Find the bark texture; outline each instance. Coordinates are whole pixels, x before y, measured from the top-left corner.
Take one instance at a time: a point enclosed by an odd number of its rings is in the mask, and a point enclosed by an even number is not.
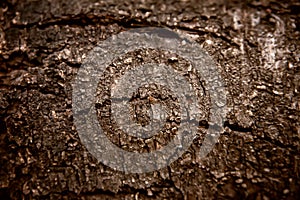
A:
[[[298,1],[250,0],[241,2],[228,0],[197,1],[115,0],[99,1],[91,0],[54,0],[44,1],[22,0],[2,0],[0,4],[0,187],[0,199],[265,199],[300,199],[300,48],[300,5]],[[168,167],[151,173],[143,174],[125,174],[109,168],[93,158],[81,143],[73,123],[72,110],[72,89],[71,84],[86,54],[101,41],[117,33],[133,28],[146,26],[160,26],[167,27],[187,35],[200,44],[212,57],[221,71],[228,91],[227,101],[228,113],[224,131],[212,152],[204,160],[199,160],[196,155],[201,144],[201,137],[195,139],[194,143],[182,157]],[[158,51],[152,50],[146,54],[154,58],[159,57]]]

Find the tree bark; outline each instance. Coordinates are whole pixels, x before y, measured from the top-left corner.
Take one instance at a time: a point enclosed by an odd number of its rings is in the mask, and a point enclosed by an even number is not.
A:
[[[300,79],[300,44],[299,1],[288,2],[269,0],[239,2],[230,0],[193,1],[119,1],[111,0],[105,1],[71,0],[61,1],[5,0],[0,3],[0,153],[0,197],[15,199],[177,199],[300,199],[300,107],[299,103]],[[114,170],[97,161],[82,144],[74,126],[72,112],[72,83],[87,53],[100,42],[115,34],[134,28],[147,27],[166,27],[188,36],[199,44],[210,54],[220,70],[224,79],[227,91],[227,103],[228,113],[222,134],[212,152],[204,159],[198,159],[197,154],[201,145],[201,138],[196,138],[187,152],[170,166],[154,172],[141,174],[126,174]],[[156,58],[157,51],[150,51],[150,57]]]

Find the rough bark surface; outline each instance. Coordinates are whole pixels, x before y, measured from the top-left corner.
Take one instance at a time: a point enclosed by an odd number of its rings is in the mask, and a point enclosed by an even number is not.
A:
[[[58,0],[44,1],[22,0],[5,0],[0,3],[0,187],[0,199],[248,199],[300,199],[300,48],[300,3],[296,1],[250,0],[241,2],[235,1],[155,1],[130,1]],[[101,41],[124,30],[145,26],[160,26],[167,27],[186,35],[199,43],[213,58],[222,73],[228,93],[227,100],[228,114],[222,135],[213,150],[205,159],[199,160],[196,155],[201,144],[201,138],[196,138],[193,144],[183,156],[168,167],[151,173],[141,174],[125,174],[109,168],[93,158],[81,143],[73,123],[72,112],[72,89],[71,84],[86,54]],[[149,55],[155,58],[157,52],[150,51]]]

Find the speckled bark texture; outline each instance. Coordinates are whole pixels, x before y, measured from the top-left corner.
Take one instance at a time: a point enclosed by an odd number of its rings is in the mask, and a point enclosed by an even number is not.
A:
[[[263,0],[232,1],[228,0],[197,1],[115,0],[100,1],[90,0],[48,0],[43,1],[25,0],[1,0],[0,5],[0,191],[0,199],[255,199],[259,200],[278,199],[300,199],[300,48],[300,4],[297,0],[287,1]],[[114,170],[97,161],[82,145],[73,122],[72,111],[72,82],[88,52],[100,42],[113,35],[133,28],[146,26],[159,27],[167,27],[196,41],[210,54],[221,72],[226,85],[228,114],[218,143],[206,158],[201,160],[197,156],[202,140],[200,133],[187,152],[170,166],[151,173],[139,174],[126,174]],[[145,50],[126,56],[133,60],[138,58],[164,60],[174,63],[174,56],[154,50]],[[116,136],[112,130],[109,138],[124,149],[129,149],[124,143],[130,143],[130,138],[124,138],[121,133]],[[162,141],[150,141],[141,147],[155,148],[166,143],[169,137],[164,137]],[[109,118],[104,118],[101,123],[109,129]],[[116,64],[121,67],[127,63],[125,57]],[[138,140],[134,144],[134,150],[141,151]],[[103,81],[98,84],[103,87],[107,83]],[[141,102],[147,108],[147,102]]]

